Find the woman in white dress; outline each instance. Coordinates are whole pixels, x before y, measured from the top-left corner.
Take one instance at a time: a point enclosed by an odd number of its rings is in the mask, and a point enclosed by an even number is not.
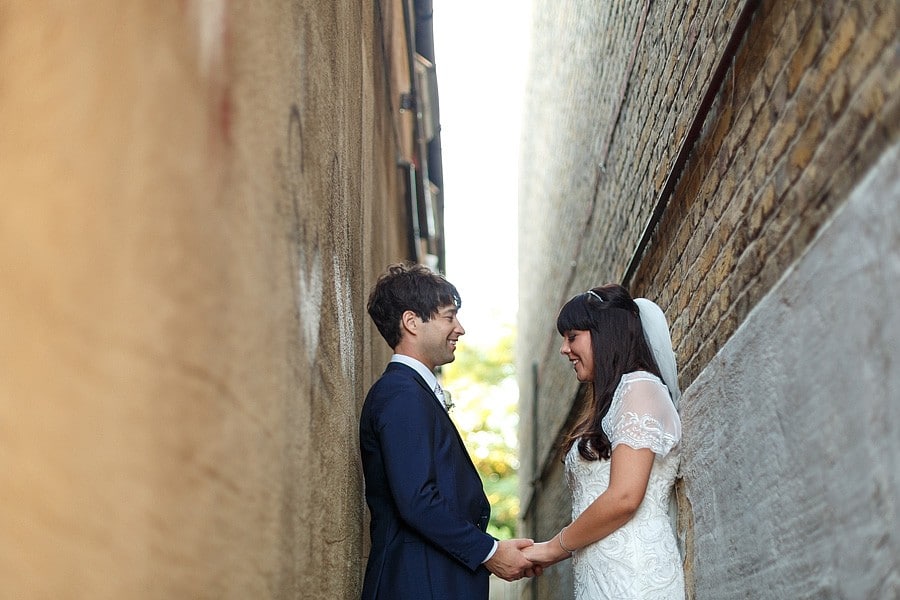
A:
[[[526,549],[526,557],[545,567],[572,556],[576,600],[617,600],[684,599],[682,563],[669,513],[670,500],[678,467],[681,424],[676,408],[679,395],[674,355],[665,318],[659,306],[645,299],[633,300],[623,287],[610,283],[574,297],[561,310],[556,323],[563,340],[560,352],[569,359],[579,381],[592,383],[592,396],[564,443],[566,476],[573,497],[572,522],[551,539]]]

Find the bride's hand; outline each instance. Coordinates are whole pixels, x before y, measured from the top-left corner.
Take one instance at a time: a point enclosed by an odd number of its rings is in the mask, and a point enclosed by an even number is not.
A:
[[[570,556],[562,551],[560,547],[551,540],[550,541],[537,543],[523,550],[527,559],[544,567],[554,564]]]

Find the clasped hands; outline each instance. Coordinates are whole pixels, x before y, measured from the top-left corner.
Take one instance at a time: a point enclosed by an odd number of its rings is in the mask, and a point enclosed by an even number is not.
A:
[[[507,581],[515,581],[525,577],[532,577],[541,575],[543,571],[543,565],[529,559],[525,553],[535,544],[532,539],[511,539],[499,541],[498,548],[492,557],[484,563],[491,573]]]
[[[564,550],[558,542],[556,536],[554,538],[545,542],[534,543],[523,550],[523,556],[533,564],[536,569],[543,569],[572,556],[570,552]]]

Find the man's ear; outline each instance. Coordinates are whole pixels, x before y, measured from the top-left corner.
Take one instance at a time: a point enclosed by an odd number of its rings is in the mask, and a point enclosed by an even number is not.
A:
[[[410,334],[415,335],[421,320],[415,312],[411,310],[407,310],[402,313],[401,318],[401,328]]]

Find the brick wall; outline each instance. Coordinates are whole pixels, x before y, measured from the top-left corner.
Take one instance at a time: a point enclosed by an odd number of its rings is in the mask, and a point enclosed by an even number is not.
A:
[[[578,388],[558,349],[560,340],[554,329],[555,312],[569,297],[599,283],[615,280],[660,303],[670,320],[683,389],[689,387],[761,299],[804,253],[811,240],[898,135],[897,6],[892,2],[614,2],[561,8],[551,4],[537,9],[520,184],[520,304],[518,364],[523,403],[520,435],[524,483],[531,480],[532,448],[535,444],[539,484],[534,497],[528,484],[523,493],[524,521],[528,533],[544,540],[565,524],[568,502],[553,446],[576,404]],[[536,587],[542,598],[550,598],[569,578],[564,567]],[[642,235],[657,207],[662,210],[642,246]],[[690,537],[690,509],[684,505],[682,522]]]
[[[670,316],[684,384],[690,383],[759,300],[804,250],[815,233],[900,130],[900,80],[896,75],[896,3],[853,3],[763,2],[706,121],[706,129],[654,237],[652,249],[643,258],[633,284],[635,291],[660,290],[660,302]]]

